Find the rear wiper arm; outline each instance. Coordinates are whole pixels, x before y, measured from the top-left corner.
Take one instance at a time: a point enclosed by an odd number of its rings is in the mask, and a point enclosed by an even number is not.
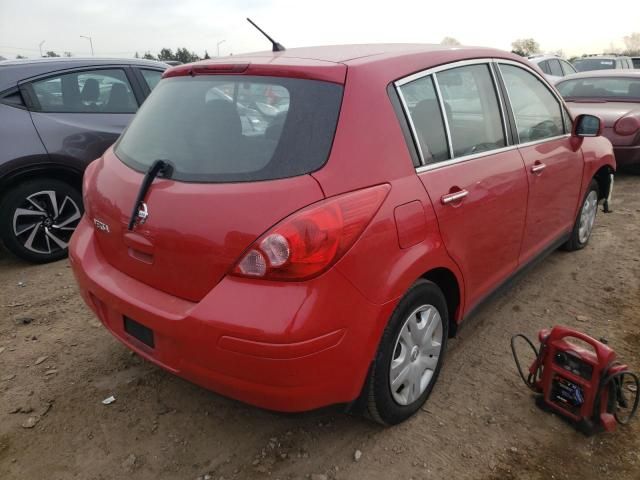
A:
[[[157,176],[161,176],[169,179],[173,171],[173,167],[166,161],[162,160],[155,160],[146,173],[137,195],[130,218],[128,226],[128,230],[133,230],[138,213],[150,186]]]

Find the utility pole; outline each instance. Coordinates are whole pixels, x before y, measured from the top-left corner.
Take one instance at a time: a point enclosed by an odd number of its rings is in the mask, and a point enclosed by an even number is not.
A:
[[[217,57],[221,56],[220,55],[220,45],[226,41],[227,40],[222,40],[218,42],[217,43]]]
[[[39,45],[40,53],[40,57],[43,57],[42,47],[45,42],[45,40],[44,40],[42,41],[41,41]]]
[[[91,55],[94,56],[94,52],[93,48],[92,39],[90,36],[80,35],[81,38],[84,38],[89,40],[91,49]]]

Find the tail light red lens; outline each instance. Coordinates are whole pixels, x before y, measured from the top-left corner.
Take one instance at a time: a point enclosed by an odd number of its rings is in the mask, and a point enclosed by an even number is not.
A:
[[[319,275],[340,259],[357,240],[380,207],[390,189],[389,184],[385,184],[337,196],[317,203],[301,210],[286,218],[257,240],[242,257],[232,270],[232,274],[240,276],[266,279],[294,281],[307,279]]]
[[[614,125],[614,131],[619,135],[627,136],[634,134],[640,130],[640,118],[634,115],[630,115],[618,119]]]

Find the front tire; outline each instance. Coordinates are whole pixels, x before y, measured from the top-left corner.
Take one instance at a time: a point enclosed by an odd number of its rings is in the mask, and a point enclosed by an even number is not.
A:
[[[384,425],[398,424],[413,415],[423,405],[433,389],[442,365],[448,334],[448,314],[446,300],[441,290],[432,281],[420,280],[415,283],[398,304],[383,334],[377,354],[368,381],[368,412],[372,419]]]
[[[70,237],[78,224],[83,213],[82,199],[79,191],[67,183],[53,179],[36,179],[19,184],[7,193],[0,205],[0,237],[8,250],[20,258],[33,263],[45,263],[58,260],[67,256]]]
[[[564,246],[564,250],[573,251],[582,249],[587,245],[592,233],[598,208],[599,197],[600,198],[598,185],[596,181],[592,180],[584,197],[572,232],[570,238]]]

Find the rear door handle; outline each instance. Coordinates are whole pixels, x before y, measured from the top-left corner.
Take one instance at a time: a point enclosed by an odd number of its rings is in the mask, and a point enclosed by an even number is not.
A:
[[[546,164],[542,163],[537,163],[531,167],[531,172],[535,174],[538,173],[542,172],[546,167]]]
[[[454,202],[463,198],[466,197],[469,193],[467,190],[463,189],[453,193],[447,194],[441,197],[441,200],[442,204],[448,204]]]

